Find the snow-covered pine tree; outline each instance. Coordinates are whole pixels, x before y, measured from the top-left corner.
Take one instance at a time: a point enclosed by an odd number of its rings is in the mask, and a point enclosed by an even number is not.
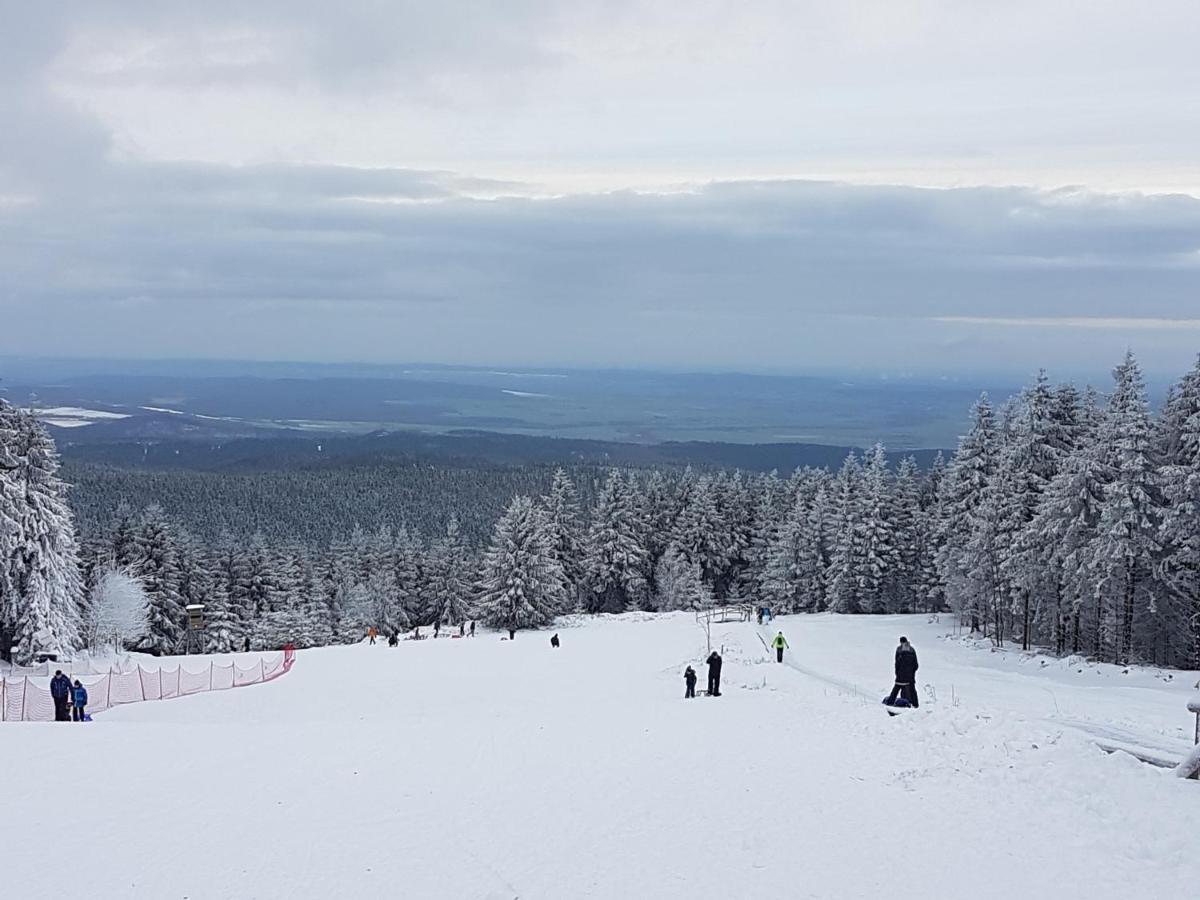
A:
[[[861,523],[864,555],[859,588],[859,602],[863,611],[874,613],[894,611],[889,601],[889,588],[895,585],[894,579],[901,559],[896,540],[891,479],[885,450],[881,444],[876,444],[869,453],[862,481]]]
[[[912,612],[922,608],[919,601],[921,583],[922,523],[924,516],[921,506],[922,487],[919,468],[914,457],[908,456],[900,462],[892,487],[892,536],[896,558],[887,586],[888,608],[890,612]]]
[[[662,555],[656,568],[656,583],[655,608],[662,611],[701,609],[713,605],[712,592],[702,579],[699,565],[689,560],[686,554],[675,545],[669,545]]]
[[[1165,654],[1172,664],[1200,670],[1200,364],[1199,360],[1172,392],[1163,410],[1159,429],[1160,481],[1166,506],[1160,528],[1160,540],[1163,550],[1160,568],[1161,579],[1169,591],[1158,613],[1166,620],[1164,633],[1172,641]]]
[[[977,558],[977,553],[993,551],[991,517],[996,515],[995,503],[990,503],[986,516],[981,516],[981,508],[987,498],[987,489],[995,474],[997,450],[997,436],[993,408],[987,395],[983,394],[974,407],[972,428],[960,440],[958,449],[941,482],[940,493],[942,514],[939,524],[937,565],[951,608],[977,632],[989,621],[994,597],[992,584],[980,585],[976,579],[977,575],[987,573],[998,560]],[[987,525],[986,539],[976,532]]]
[[[171,526],[161,508],[157,506],[150,506],[143,513],[137,536],[139,562],[137,572],[147,598],[146,617],[146,632],[141,644],[144,649],[157,654],[169,654],[175,652],[183,634],[185,614],[179,590],[180,580],[177,543]]]
[[[834,526],[827,580],[829,605],[833,611],[843,613],[857,613],[863,611],[861,595],[866,561],[866,546],[862,467],[857,454],[851,451],[835,479],[833,489]]]
[[[470,601],[472,595],[471,572],[472,566],[468,551],[460,536],[457,519],[452,515],[447,524],[445,534],[431,545],[427,559],[425,585],[433,611],[432,621],[451,626],[457,626],[469,617]],[[547,519],[547,526],[550,530],[555,556],[561,562],[560,552],[562,548],[557,542],[561,535],[559,529]],[[562,612],[570,611],[568,601]]]
[[[630,507],[631,496],[619,471],[613,469],[598,497],[587,538],[584,557],[585,607],[587,611],[615,613],[639,606],[648,598],[644,573],[646,554],[640,542],[640,531],[637,511]]]
[[[549,491],[541,500],[553,538],[555,557],[563,568],[568,584],[568,603],[564,612],[572,612],[579,601],[580,587],[583,580],[583,536],[578,495],[574,484],[564,469],[560,467],[555,471]]]
[[[1114,371],[1115,387],[1101,422],[1099,441],[1111,477],[1104,489],[1097,534],[1092,544],[1091,566],[1098,576],[1098,595],[1106,607],[1105,621],[1113,620],[1112,659],[1126,665],[1135,659],[1135,631],[1146,614],[1155,614],[1156,588],[1153,569],[1161,548],[1157,536],[1162,513],[1161,498],[1153,457],[1152,432],[1143,378],[1131,351]]]
[[[479,615],[489,626],[502,629],[536,628],[550,623],[565,603],[566,577],[554,551],[553,536],[543,512],[528,497],[517,496],[497,523],[492,541],[483,557],[479,587]]]

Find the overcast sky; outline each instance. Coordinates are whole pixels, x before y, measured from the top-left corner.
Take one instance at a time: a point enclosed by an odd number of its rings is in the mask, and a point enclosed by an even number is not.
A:
[[[743,2],[340,1],[62,2],[0,1],[0,354],[606,365],[802,371],[844,368],[898,372],[1104,369],[1131,345],[1151,371],[1182,371],[1200,348],[1200,15],[1196,0]]]

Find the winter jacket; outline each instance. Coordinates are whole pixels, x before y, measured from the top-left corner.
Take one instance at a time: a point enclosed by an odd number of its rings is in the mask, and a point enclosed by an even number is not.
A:
[[[916,650],[909,644],[897,647],[895,658],[895,675],[897,683],[912,683],[919,667]]]
[[[50,681],[50,690],[52,697],[56,700],[64,700],[69,697],[72,689],[70,679],[63,675],[57,675]]]
[[[715,651],[713,651],[707,659],[707,663],[709,667],[710,671],[714,671],[719,672],[722,664],[722,657]]]
[[[786,649],[788,646],[787,642],[782,633],[778,633],[772,642],[772,647],[779,649]]]
[[[75,707],[82,708],[86,706],[88,701],[87,689],[82,686],[72,688],[73,704]]]
[[[697,675],[693,668],[689,666],[686,669],[684,675],[686,683],[690,686],[694,686],[697,680]]]

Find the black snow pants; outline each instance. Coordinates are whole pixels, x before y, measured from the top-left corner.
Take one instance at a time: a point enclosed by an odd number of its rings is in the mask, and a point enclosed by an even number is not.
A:
[[[686,683],[686,689],[685,698],[695,698],[695,681],[690,681]]]
[[[67,698],[54,698],[55,716],[55,721],[70,721],[70,717]]]
[[[708,675],[708,694],[711,696],[720,696],[720,668],[710,668]]]
[[[72,719],[76,722],[80,722],[84,721],[85,707],[75,706],[72,709]]]
[[[889,695],[888,702],[889,705],[893,704],[898,696],[903,696],[910,704],[912,708],[918,708],[919,704],[918,695],[914,683],[896,683]]]
[[[777,663],[782,663],[783,661],[784,647],[776,647],[777,657]]]

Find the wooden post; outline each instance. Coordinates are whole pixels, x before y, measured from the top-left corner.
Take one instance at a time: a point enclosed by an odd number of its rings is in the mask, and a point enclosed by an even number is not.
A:
[[[212,660],[210,660],[210,674],[209,691],[213,691],[213,668],[214,664]]]
[[[29,681],[29,677],[25,675],[23,684],[22,699],[21,712],[19,721],[25,721],[25,712]]]
[[[142,701],[146,701],[144,682],[143,676],[143,671],[139,663],[138,667],[139,683],[142,697]]]

